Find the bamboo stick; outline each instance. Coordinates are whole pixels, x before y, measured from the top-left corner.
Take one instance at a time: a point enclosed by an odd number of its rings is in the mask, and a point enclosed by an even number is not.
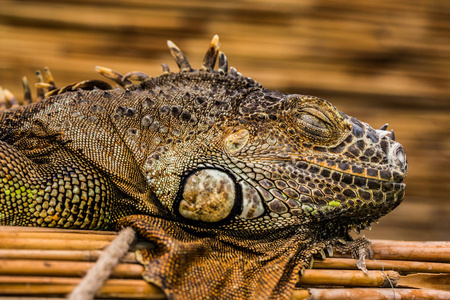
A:
[[[42,278],[24,277],[26,278],[13,278],[0,276],[0,290],[2,294],[7,295],[64,295],[71,292],[81,280],[77,278],[46,278],[43,281]],[[164,293],[157,287],[142,280],[118,279],[109,279],[105,284],[97,295],[99,297],[130,298],[153,299],[165,299]]]
[[[310,269],[305,271],[303,276],[301,276],[298,282],[299,285],[323,285],[346,286],[384,287],[395,286],[400,276],[396,271],[369,271],[365,274],[359,270],[358,271],[342,270],[320,270]]]
[[[413,274],[401,277],[398,283],[398,287],[402,287],[417,288],[426,289],[445,290],[450,292],[450,272],[445,274]]]
[[[447,248],[447,250],[450,246],[450,241],[406,241],[390,240],[386,240],[376,239],[372,241],[372,246],[374,246],[378,248],[381,247],[386,246],[407,247],[419,247],[424,248],[422,247],[437,248]]]
[[[72,290],[78,281],[94,263],[89,261],[95,260],[101,252],[100,250],[50,250],[28,249],[0,249],[0,295],[18,295],[23,292],[27,295],[64,295]],[[418,287],[445,287],[442,281],[448,279],[448,274],[422,274],[412,277],[399,276],[398,272],[388,271],[370,271],[366,276],[360,270],[351,271],[342,269],[354,269],[356,260],[347,258],[328,258],[322,261],[316,260],[313,268],[328,268],[307,270],[297,283],[302,286],[357,286],[372,287],[396,285],[397,281],[401,286]],[[375,261],[367,259],[366,264],[369,269],[381,269],[380,262],[387,269],[395,269],[401,272],[449,272],[449,264],[424,262],[387,260]],[[36,240],[42,241],[44,237],[46,242],[50,243],[61,240],[65,232],[46,229],[34,229],[30,231],[25,228],[9,228],[1,233],[2,239],[21,240],[31,241],[30,248]],[[113,277],[129,278],[141,282],[137,286],[130,283],[130,289],[145,286],[146,282],[141,279],[143,267],[137,264],[133,253],[129,253],[127,257],[129,263],[122,263],[114,270]],[[424,243],[395,241],[391,244],[401,249],[414,247],[423,248],[430,253],[434,253],[434,249],[447,249],[449,243],[443,242]],[[122,289],[120,281],[113,287],[109,287],[100,295],[117,298],[144,297],[144,292],[133,293],[132,290]],[[102,238],[103,232],[79,231],[72,231],[69,236],[69,242],[82,242],[86,236],[90,236],[89,242],[108,242]],[[294,292],[293,299],[303,299],[310,294],[305,290]],[[381,250],[384,245],[389,245],[389,241],[376,240],[372,243]],[[432,293],[416,292],[418,296],[439,295],[433,291]],[[323,290],[325,294],[335,295],[336,292]],[[354,289],[347,289],[346,293],[355,294]],[[110,237],[114,237],[116,233],[107,233]],[[404,290],[405,295],[412,292]],[[33,238],[35,234],[41,238]],[[381,252],[375,249],[375,254]],[[33,247],[40,247],[39,243]],[[84,245],[90,247],[88,242]]]
[[[42,276],[57,276],[80,277],[85,275],[86,273],[94,264],[93,262],[79,262],[63,261],[41,260],[28,260],[24,259],[20,260],[14,260],[0,259],[0,275],[19,275]],[[114,270],[111,276],[114,277],[134,279],[140,279],[141,275],[144,270],[143,266],[137,264],[121,263]]]
[[[96,261],[103,251],[97,250],[46,250],[24,249],[0,249],[0,259],[25,259],[42,260],[55,260],[78,261]],[[129,252],[120,260],[123,262],[137,263],[136,256],[134,252]]]
[[[440,299],[450,299],[450,292],[435,290],[419,289],[397,289],[399,288],[391,289],[373,288],[331,289],[323,289],[311,288],[309,290],[310,294],[310,298],[295,298],[298,299],[308,299],[312,300],[319,299],[324,300],[347,299],[383,299],[387,300],[410,299],[431,299],[435,300]]]
[[[397,271],[401,273],[422,272],[429,273],[435,273],[450,272],[450,264],[443,263],[425,262],[408,261],[394,260],[365,260],[366,267],[371,270],[393,270]],[[322,260],[315,260],[313,267],[315,269],[357,269],[356,262],[358,261],[354,259],[344,258],[327,258]]]
[[[294,289],[292,296],[291,295],[291,300],[293,300],[308,299],[310,296],[310,292],[306,289],[296,289],[295,291]]]
[[[113,236],[117,235],[117,231],[110,231],[88,230],[72,229],[56,228],[40,227],[6,226],[0,226],[0,234],[4,234],[6,232],[14,232],[23,233],[28,232],[37,233],[42,232],[54,234],[59,233],[67,234],[72,233],[84,235],[98,235],[106,239],[109,234]]]
[[[16,231],[4,231],[3,228],[8,226],[2,226],[0,229],[0,239],[7,238],[13,238],[24,239],[28,238],[51,239],[78,240],[97,240],[111,242],[115,238],[116,234],[110,234],[97,231],[95,232],[91,231],[84,233],[75,233],[55,232],[51,232],[28,231],[24,231],[19,229]]]
[[[410,260],[425,261],[446,262],[450,262],[450,242],[412,242],[390,241],[379,240],[370,245],[374,253],[374,258],[379,259],[394,259]]]
[[[51,239],[28,238],[26,239],[2,238],[0,245],[0,249],[37,249],[60,250],[97,250],[105,248],[110,242],[109,241],[95,240],[85,240],[87,241],[79,240]]]
[[[18,227],[0,226],[0,239],[3,241],[0,244],[0,249],[31,249],[54,250],[98,250],[104,248],[115,236],[117,232],[109,232],[86,230],[73,230],[55,229],[24,227]],[[371,247],[374,253],[374,258],[381,260],[408,260],[425,261],[450,262],[450,242],[421,242],[381,240],[372,240]],[[337,253],[336,257],[348,257],[348,255],[340,255]]]

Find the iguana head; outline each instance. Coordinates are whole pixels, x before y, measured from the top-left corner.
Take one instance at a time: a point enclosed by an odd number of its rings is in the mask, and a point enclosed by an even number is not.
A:
[[[302,225],[306,226],[327,223],[331,231],[343,231],[364,228],[396,207],[404,198],[407,166],[404,148],[395,140],[393,131],[386,131],[387,125],[375,130],[367,124],[344,114],[327,101],[311,96],[286,94],[265,89],[251,79],[243,77],[232,67],[228,73],[226,57],[220,53],[218,71],[213,70],[219,41],[215,37],[206,55],[201,70],[193,70],[180,50],[169,41],[169,47],[180,68],[180,73],[171,73],[144,81],[139,88],[158,92],[157,99],[178,98],[160,102],[151,100],[156,112],[166,111],[168,116],[163,126],[174,128],[171,145],[158,148],[145,162],[146,175],[160,202],[176,220],[194,225],[259,232]],[[157,138],[162,142],[167,136]]]

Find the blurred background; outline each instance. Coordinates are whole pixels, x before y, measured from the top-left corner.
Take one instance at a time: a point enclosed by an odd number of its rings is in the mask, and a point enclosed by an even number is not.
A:
[[[160,63],[168,63],[172,70],[177,70],[166,46],[166,39],[174,41],[187,55],[192,66],[198,68],[213,35],[220,34],[221,50],[226,53],[230,64],[245,76],[251,77],[268,88],[288,92],[314,95],[328,100],[341,110],[377,128],[387,122],[395,131],[396,139],[405,146],[409,165],[406,199],[400,206],[373,226],[373,230],[362,232],[370,238],[405,240],[450,240],[450,0],[291,0],[271,1],[257,0],[235,1],[183,0],[170,1],[120,0],[20,1],[0,0],[0,84],[22,99],[21,79],[24,74],[33,82],[35,70],[49,66],[59,86],[88,79],[102,78],[93,71],[96,65],[108,67],[120,72],[141,71],[153,76],[161,74]]]

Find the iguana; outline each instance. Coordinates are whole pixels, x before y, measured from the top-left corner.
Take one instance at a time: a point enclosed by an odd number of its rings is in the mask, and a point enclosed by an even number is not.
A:
[[[266,89],[250,78],[244,77],[228,64],[225,54],[219,51],[218,37],[214,36],[199,69],[193,69],[178,47],[169,41],[168,46],[180,70],[174,73],[163,63],[163,75],[154,78],[136,71],[125,75],[99,66],[97,71],[119,84],[116,88],[103,81],[92,80],[57,88],[49,72],[47,83],[39,83],[39,95],[44,87],[48,89],[45,99],[33,104],[3,110],[0,115],[0,225],[9,225],[96,229],[109,229],[131,226],[142,236],[156,244],[156,248],[139,251],[139,259],[147,266],[144,278],[161,286],[170,298],[251,299],[289,297],[295,285],[299,271],[309,266],[314,254],[321,254],[335,246],[358,251],[367,247],[365,239],[350,240],[349,231],[363,229],[395,208],[404,199],[407,164],[404,148],[395,139],[393,131],[387,131],[387,124],[376,130],[364,123],[339,111],[327,101],[311,96],[283,93]],[[30,88],[25,83],[27,98]]]

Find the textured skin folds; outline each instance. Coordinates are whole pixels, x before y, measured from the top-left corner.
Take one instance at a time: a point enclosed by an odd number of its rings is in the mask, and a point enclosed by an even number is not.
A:
[[[339,111],[327,101],[311,96],[286,94],[265,89],[253,80],[242,76],[233,67],[229,70],[225,55],[218,52],[218,37],[214,37],[199,70],[192,69],[181,51],[170,41],[169,46],[180,69],[178,73],[170,72],[165,64],[163,75],[154,78],[138,72],[122,75],[106,68],[98,68],[99,72],[119,83],[123,88],[113,88],[101,81],[88,81],[58,89],[52,88],[44,100],[22,107],[14,107],[0,113],[0,225],[103,229],[132,225],[143,237],[158,244],[157,250],[142,250],[139,257],[147,267],[145,278],[162,286],[171,298],[288,298],[300,269],[307,267],[313,254],[347,241],[350,250],[367,247],[365,243],[350,240],[347,233],[352,229],[363,229],[399,205],[404,196],[407,165],[404,149],[384,127],[377,130],[362,122]],[[213,70],[219,56],[219,70]]]

